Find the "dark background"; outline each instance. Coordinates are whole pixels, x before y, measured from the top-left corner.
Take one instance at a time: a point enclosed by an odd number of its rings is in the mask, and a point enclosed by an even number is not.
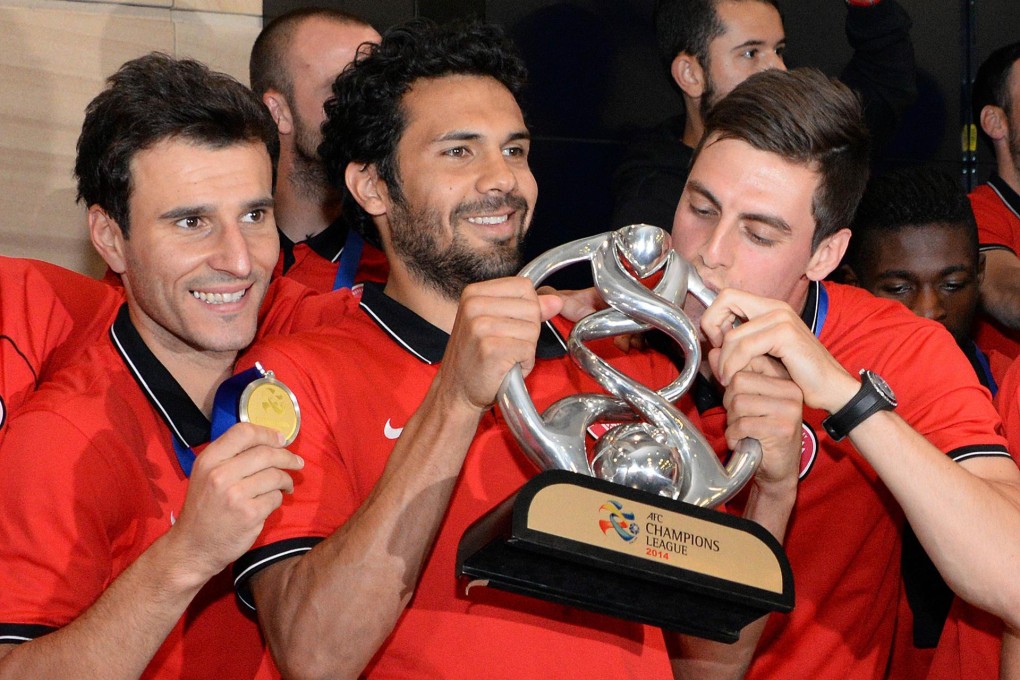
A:
[[[263,0],[266,21],[296,6],[333,6],[362,16],[379,30],[420,15],[440,21],[471,16],[502,24],[520,47],[530,71],[530,81],[523,105],[535,138],[530,160],[541,189],[527,254],[534,255],[562,242],[606,230],[612,203],[610,191],[612,174],[632,133],[678,112],[683,103],[656,56],[651,20],[653,0]],[[965,121],[961,107],[961,89],[981,61],[995,48],[1020,39],[1020,4],[1015,0],[898,0],[913,19],[912,35],[919,75],[919,97],[886,154],[893,163],[935,162],[960,175],[967,186],[983,181],[992,169],[992,154],[982,143],[966,163],[961,142]],[[846,12],[844,0],[781,0],[788,45],[786,61],[789,67],[810,65],[836,76],[850,56],[843,29]],[[558,285],[582,285],[583,273],[567,271],[551,280]]]

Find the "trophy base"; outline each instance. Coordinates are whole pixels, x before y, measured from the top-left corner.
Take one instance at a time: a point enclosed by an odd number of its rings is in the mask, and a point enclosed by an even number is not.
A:
[[[556,470],[540,473],[515,494],[468,528],[459,544],[456,575],[469,580],[468,588],[484,585],[721,642],[736,642],[743,627],[768,613],[791,611],[794,599],[792,574],[788,560],[774,537],[754,522],[575,473]]]

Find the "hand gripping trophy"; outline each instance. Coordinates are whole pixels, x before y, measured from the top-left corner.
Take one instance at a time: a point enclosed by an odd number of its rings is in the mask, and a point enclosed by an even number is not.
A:
[[[590,261],[595,288],[609,306],[577,322],[566,343],[574,362],[608,392],[565,396],[539,415],[530,397],[519,366],[508,372],[496,400],[525,454],[543,472],[466,532],[458,554],[458,574],[480,583],[722,641],[736,641],[741,627],[770,611],[788,611],[793,605],[792,576],[785,555],[773,536],[754,523],[713,509],[737,494],[753,476],[763,456],[757,440],[741,440],[725,468],[705,438],[673,404],[692,387],[702,360],[697,331],[680,306],[688,293],[707,305],[715,298],[692,267],[672,249],[668,233],[650,225],[634,225],[567,244],[546,252],[519,272],[537,285],[552,273],[577,262]],[[584,345],[586,341],[658,329],[681,346],[686,361],[677,379],[656,390],[630,379]],[[588,453],[589,428],[596,423],[612,425]],[[653,290],[641,282],[654,275],[662,275]],[[593,512],[601,512],[600,522],[590,521]]]

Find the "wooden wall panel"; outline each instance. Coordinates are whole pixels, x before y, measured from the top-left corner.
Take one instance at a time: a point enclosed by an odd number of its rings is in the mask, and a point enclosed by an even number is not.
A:
[[[175,0],[173,9],[184,10],[201,11],[222,14],[237,14],[253,16],[261,18],[263,9],[261,0]]]
[[[232,14],[219,14],[208,12],[174,11],[173,16],[176,38],[176,56],[194,58],[216,70],[228,73],[247,85],[249,81],[248,74],[248,64],[251,47],[262,26],[261,17]]]
[[[83,271],[95,272],[98,265],[85,236],[83,209],[75,204],[75,186],[72,174],[75,146],[86,104],[103,88],[105,78],[126,60],[155,49],[173,51],[173,26],[167,10],[76,2],[11,4],[3,1],[0,10],[0,134],[0,254],[46,259]]]
[[[0,0],[0,254],[44,259],[91,274],[102,273],[103,266],[87,241],[83,207],[75,204],[75,184],[72,174],[76,142],[86,104],[104,87],[106,77],[127,60],[154,50],[196,58],[247,83],[247,63],[250,47],[261,26],[261,0],[181,0],[177,6],[187,3],[188,11],[170,8],[171,0],[131,0],[131,5],[109,2],[37,0]],[[189,11],[198,8],[216,11]]]

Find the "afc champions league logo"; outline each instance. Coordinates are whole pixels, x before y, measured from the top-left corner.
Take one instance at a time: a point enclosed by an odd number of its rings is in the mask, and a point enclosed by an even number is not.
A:
[[[609,500],[599,508],[600,513],[599,526],[603,533],[608,535],[611,529],[615,531],[616,535],[626,542],[634,541],[640,530],[633,513],[624,511],[622,504],[614,500]]]

